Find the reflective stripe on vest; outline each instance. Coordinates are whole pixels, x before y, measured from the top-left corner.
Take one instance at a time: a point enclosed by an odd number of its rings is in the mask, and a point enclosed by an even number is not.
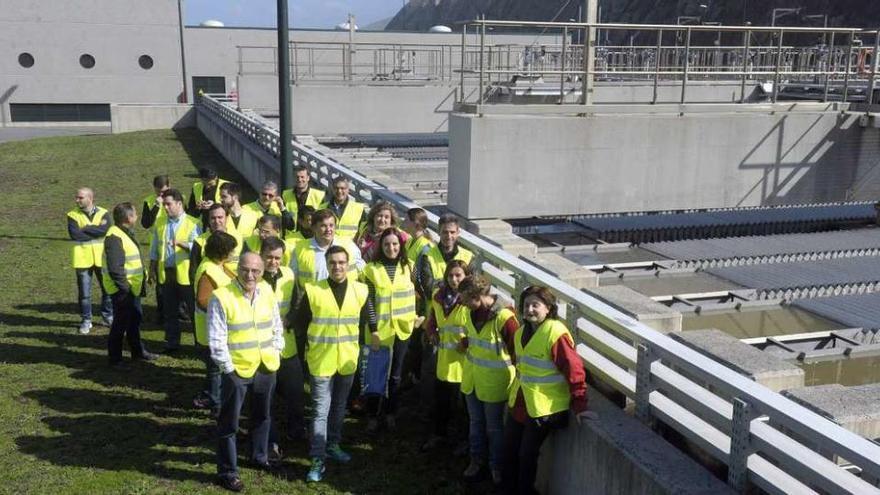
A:
[[[566,378],[556,367],[552,359],[552,349],[559,339],[570,335],[564,324],[558,320],[547,319],[537,328],[527,344],[522,346],[523,327],[519,328],[515,335],[517,381],[515,386],[511,388],[508,405],[513,407],[519,390],[523,393],[527,411],[530,417],[536,418],[567,410],[570,404],[570,392]]]
[[[416,319],[415,290],[412,278],[412,271],[408,264],[398,264],[395,269],[395,275],[393,281],[389,276],[387,268],[381,262],[372,262],[365,267],[363,277],[373,285],[375,293],[374,297],[377,320],[377,331],[382,347],[393,347],[395,338],[403,341],[408,340],[412,335]]]
[[[514,380],[515,370],[512,364],[510,355],[502,339],[503,329],[514,315],[511,310],[505,308],[496,312],[493,317],[483,323],[482,327],[478,330],[474,325],[469,312],[466,323],[468,343],[467,356],[467,363],[464,369],[461,388],[462,393],[467,394],[475,393],[479,400],[489,403],[500,403],[508,400],[509,390]]]
[[[227,329],[227,346],[237,374],[247,379],[254,375],[261,364],[271,371],[277,370],[280,365],[280,353],[274,346],[273,319],[277,304],[270,287],[262,282],[258,287],[256,296],[252,306],[250,301],[244,296],[238,283],[234,282],[215,290],[213,296],[220,303],[226,317]]]
[[[220,288],[232,282],[232,277],[218,264],[208,258],[203,258],[194,275],[193,288],[195,295],[197,295],[199,282],[203,275],[207,275],[214,283],[216,287]],[[196,304],[194,314],[194,322],[195,338],[198,344],[208,346],[208,338],[206,312],[201,311]]]
[[[136,296],[140,296],[144,280],[144,268],[138,245],[120,228],[114,225],[107,231],[107,237],[115,237],[120,239],[122,246],[124,257],[124,263],[123,267],[127,282],[129,283],[131,293]],[[117,293],[119,290],[109,273],[108,267],[105,259],[103,265],[101,274],[104,287],[107,293],[111,295]],[[102,257],[106,259],[106,254],[102,250]]]
[[[77,269],[90,268],[94,266],[101,267],[103,260],[104,237],[85,241],[73,241],[72,254],[72,266]],[[95,207],[95,212],[91,219],[83,212],[78,209],[71,210],[67,214],[68,218],[74,220],[80,229],[90,226],[99,226],[107,213],[106,209],[99,207]]]
[[[315,245],[313,239],[300,241],[295,244],[295,249],[291,250],[297,261],[297,270],[296,275],[298,284],[302,285],[308,282],[317,282],[316,277],[316,259],[320,251],[323,257],[323,251]],[[357,280],[357,266],[354,260],[351,247],[354,245],[349,242],[345,241],[338,243],[334,241],[333,245],[338,245],[344,248],[348,254],[349,262],[348,270],[349,276],[349,281]]]
[[[353,238],[357,233],[360,226],[360,222],[365,208],[365,205],[352,199],[349,199],[341,216],[337,218],[336,227],[337,236],[344,238]]]
[[[165,244],[167,236],[168,218],[158,219],[155,225],[155,240],[158,252],[158,277],[160,285],[165,283],[165,267],[166,255]],[[175,246],[174,251],[175,259],[176,283],[180,285],[190,285],[189,273],[190,257],[190,253],[182,248]],[[176,228],[174,240],[180,242],[189,242],[191,234],[197,229],[197,220],[183,213]]]
[[[466,359],[465,354],[459,351],[458,347],[466,334],[465,326],[469,316],[469,309],[462,305],[458,304],[450,311],[449,315],[445,315],[441,304],[437,302],[435,297],[432,297],[431,304],[439,334],[436,375],[439,380],[452,383],[461,383]]]
[[[349,280],[340,307],[326,279],[316,283],[308,283],[304,284],[306,298],[312,313],[312,319],[307,330],[307,339],[309,343],[306,353],[306,357],[309,369],[314,376],[328,377],[335,374],[348,375],[355,373],[359,354],[359,330],[360,315],[369,293],[366,285],[356,281]]]

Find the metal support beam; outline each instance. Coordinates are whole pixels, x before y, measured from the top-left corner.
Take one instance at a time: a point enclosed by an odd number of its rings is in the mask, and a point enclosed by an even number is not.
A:
[[[743,40],[743,72],[741,80],[741,98],[740,102],[744,103],[746,99],[746,89],[747,75],[749,63],[749,57],[751,37],[751,31],[744,31]]]
[[[188,95],[187,70],[186,69],[185,43],[184,38],[184,27],[183,8],[182,6],[183,0],[178,0],[179,31],[180,51],[181,55],[182,87],[182,99],[181,103],[185,103],[189,102]]]
[[[635,405],[635,417],[644,424],[651,426],[653,421],[650,409],[650,395],[655,389],[651,377],[651,364],[660,358],[646,344],[638,344],[637,349],[636,376]]]
[[[686,102],[686,94],[690,61],[691,38],[692,32],[690,26],[686,31],[686,41],[684,54],[683,67],[682,82],[680,103],[683,104]]]
[[[780,29],[777,34],[778,38],[777,43],[776,62],[772,92],[772,102],[776,104],[779,91],[780,76],[783,54],[782,50],[784,30]]]
[[[589,105],[593,104],[594,77],[592,73],[595,62],[595,49],[597,34],[597,30],[593,27],[586,28],[584,47],[583,66],[582,95],[581,102],[585,105]],[[598,23],[598,0],[585,0],[585,6],[586,22],[591,25]]]
[[[730,453],[728,467],[728,484],[739,493],[746,493],[748,486],[748,458],[754,451],[750,441],[750,429],[751,421],[757,416],[750,404],[738,398],[734,398],[730,440]]]
[[[279,106],[279,152],[280,184],[281,192],[293,187],[292,156],[292,118],[290,66],[290,58],[288,12],[288,0],[277,0],[278,74]]]

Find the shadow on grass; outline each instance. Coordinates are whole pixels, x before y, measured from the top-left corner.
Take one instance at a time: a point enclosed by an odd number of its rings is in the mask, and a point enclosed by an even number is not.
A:
[[[25,235],[15,235],[3,234],[5,235],[0,235],[0,239],[17,239],[36,240],[59,241],[68,241],[71,239],[69,237],[47,236]]]
[[[46,327],[73,328],[77,327],[79,323],[69,318],[65,319],[52,319],[39,316],[33,316],[16,313],[0,313],[0,324],[8,326],[23,327]]]
[[[194,168],[209,168],[214,170],[224,179],[240,184],[242,188],[242,204],[256,200],[257,195],[249,184],[244,178],[201,133],[198,129],[192,128],[174,129],[177,140],[182,146]],[[198,174],[193,174],[194,178],[198,178]]]
[[[209,473],[172,467],[172,463],[177,464],[198,465],[212,460],[213,456],[207,453],[182,452],[178,449],[210,444],[210,428],[193,423],[165,422],[141,416],[122,416],[98,413],[74,417],[54,416],[40,420],[55,433],[50,436],[31,435],[18,437],[15,441],[20,451],[59,466],[72,466],[104,469],[114,471],[136,471],[153,476],[177,480],[191,480],[209,483],[215,478]],[[70,393],[82,391],[72,389]],[[130,397],[123,400],[134,400]]]

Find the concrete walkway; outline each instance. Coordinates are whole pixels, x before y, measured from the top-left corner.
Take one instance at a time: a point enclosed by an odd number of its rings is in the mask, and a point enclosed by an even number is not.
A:
[[[109,134],[111,130],[109,123],[107,126],[64,127],[0,127],[0,143],[46,137],[103,134]]]

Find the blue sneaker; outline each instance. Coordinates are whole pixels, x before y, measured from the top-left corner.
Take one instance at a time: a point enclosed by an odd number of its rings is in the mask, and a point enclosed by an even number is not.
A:
[[[351,455],[347,453],[337,444],[334,444],[327,447],[326,451],[327,457],[336,462],[345,464],[351,461]]]
[[[310,469],[307,474],[306,479],[306,483],[312,483],[321,481],[325,472],[325,465],[323,460],[319,458],[313,458],[312,463]]]

